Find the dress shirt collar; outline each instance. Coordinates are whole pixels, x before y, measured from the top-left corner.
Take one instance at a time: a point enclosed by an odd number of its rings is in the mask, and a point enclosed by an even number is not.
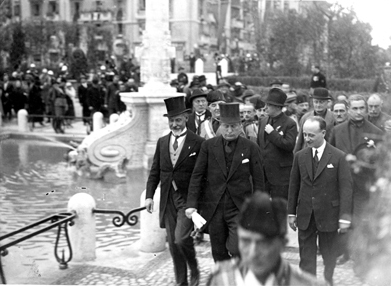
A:
[[[320,162],[320,158],[321,159],[325,149],[326,145],[326,141],[325,139],[323,143],[320,147],[316,148],[312,148],[312,157],[316,156],[315,155],[315,152],[317,149],[318,153],[318,158]]]

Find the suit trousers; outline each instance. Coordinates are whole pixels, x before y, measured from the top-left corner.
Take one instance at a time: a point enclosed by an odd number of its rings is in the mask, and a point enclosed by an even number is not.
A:
[[[187,276],[187,264],[191,271],[192,275],[196,275],[198,271],[198,266],[196,258],[196,254],[193,242],[193,239],[190,235],[193,229],[193,224],[192,220],[188,219],[185,214],[186,202],[179,193],[171,187],[168,202],[167,204],[164,218],[168,241],[170,252],[173,260],[175,276],[177,285],[188,285]]]
[[[239,256],[238,244],[237,227],[237,218],[239,211],[232,199],[228,191],[226,191],[222,197],[219,202],[215,212],[210,221],[209,226],[209,232],[212,250],[212,254],[214,261],[219,261],[231,259],[232,257]]]
[[[336,265],[337,253],[337,231],[329,232],[322,232],[317,229],[315,220],[314,213],[312,213],[308,228],[304,230],[299,229],[298,235],[299,241],[300,262],[299,265],[301,269],[307,272],[316,276],[317,242],[317,237],[319,237],[319,248],[323,259],[324,265],[324,278],[332,285],[332,279],[334,271]]]

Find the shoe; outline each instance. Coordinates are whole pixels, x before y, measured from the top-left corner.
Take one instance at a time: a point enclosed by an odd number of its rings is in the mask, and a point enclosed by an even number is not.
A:
[[[193,272],[191,273],[190,286],[198,286],[200,281],[200,272],[197,268],[197,270],[194,274]]]
[[[342,265],[349,261],[350,259],[351,258],[347,255],[345,254],[338,259],[336,264],[338,265]]]

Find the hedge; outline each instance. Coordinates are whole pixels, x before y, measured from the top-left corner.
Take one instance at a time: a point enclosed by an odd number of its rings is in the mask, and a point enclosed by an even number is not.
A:
[[[233,84],[236,82],[240,82],[245,85],[250,86],[268,87],[270,83],[277,79],[284,83],[289,84],[292,88],[296,89],[309,89],[310,79],[309,77],[263,77],[241,76],[231,76],[226,78],[229,83]],[[356,92],[365,92],[369,93],[373,91],[375,79],[327,79],[327,85],[328,89],[333,93],[336,91],[347,92],[351,93]]]

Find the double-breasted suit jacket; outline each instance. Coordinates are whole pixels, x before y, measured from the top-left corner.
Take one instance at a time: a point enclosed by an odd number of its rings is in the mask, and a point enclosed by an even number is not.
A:
[[[297,126],[293,119],[282,113],[273,123],[274,131],[267,135],[265,133],[265,127],[269,120],[268,116],[259,120],[258,144],[260,147],[262,162],[264,166],[267,179],[273,185],[289,185],[289,178],[293,161],[293,150],[295,146],[297,134]]]
[[[351,220],[352,202],[352,180],[348,164],[345,158],[345,153],[327,143],[318,166],[315,176],[313,176],[312,163],[313,158],[312,149],[308,147],[295,154],[290,179],[288,202],[288,214],[297,214],[297,227],[302,230],[307,230],[313,211],[318,231],[329,232],[336,231],[339,226],[339,219]]]
[[[199,156],[191,178],[187,202],[187,208],[198,208],[199,199],[202,191],[202,181],[206,177],[206,187],[203,196],[204,205],[202,210],[202,214],[207,221],[211,219],[222,196],[227,191],[230,195],[237,208],[240,209],[246,197],[250,196],[255,191],[264,190],[264,185],[263,172],[259,148],[254,142],[240,136],[238,138],[232,161],[230,170],[227,170],[225,159],[223,141],[222,135],[210,139],[203,142]]]
[[[199,156],[201,145],[204,139],[198,136],[189,130],[188,131],[183,146],[178,159],[174,167],[171,161],[169,150],[170,139],[171,133],[162,137],[158,140],[149,177],[147,183],[146,194],[146,198],[153,198],[156,189],[160,181],[161,184],[161,194],[159,210],[160,227],[165,228],[164,221],[165,210],[168,203],[169,193],[172,186],[172,182],[174,181],[182,198],[186,201],[188,192],[189,182],[198,156]],[[202,185],[202,179],[200,183]]]

